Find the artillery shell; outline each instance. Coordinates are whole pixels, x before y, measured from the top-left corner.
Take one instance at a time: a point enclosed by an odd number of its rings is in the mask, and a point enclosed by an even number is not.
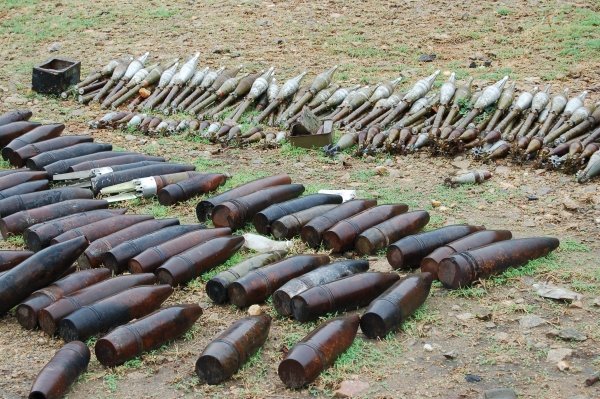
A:
[[[195,166],[183,164],[162,163],[153,165],[131,169],[110,173],[96,177],[91,180],[92,186],[92,190],[97,193],[102,189],[106,187],[130,181],[136,179],[146,177],[163,175],[191,171],[195,170]]]
[[[289,316],[292,314],[291,301],[294,296],[313,287],[329,283],[342,278],[367,271],[369,268],[369,263],[365,260],[346,260],[325,265],[289,281],[273,293],[273,306],[278,313],[283,316]]]
[[[16,150],[11,152],[7,155],[10,163],[15,166],[21,167],[25,165],[26,160],[42,153],[72,146],[77,144],[93,142],[93,137],[88,135],[74,135],[70,136],[64,136],[29,144],[19,148]]]
[[[51,177],[55,174],[67,173],[72,165],[81,164],[79,163],[116,158],[121,158],[122,156],[133,155],[137,154],[132,152],[112,151],[101,151],[90,154],[61,160],[52,163],[43,167],[43,168]]]
[[[96,143],[90,142],[92,143],[81,143],[68,147],[50,151],[43,152],[27,160],[26,164],[30,169],[41,170],[46,166],[58,161],[87,155],[99,152],[110,151],[112,150],[112,144],[106,144]]]
[[[20,184],[32,181],[39,180],[47,179],[48,177],[47,173],[42,171],[24,171],[5,175],[0,178],[0,190],[5,190],[13,187]]]
[[[50,243],[53,244],[66,241],[79,236],[84,236],[90,243],[98,239],[138,223],[154,218],[150,215],[120,215],[104,219],[78,227],[69,230],[53,238]]]
[[[72,165],[68,168],[68,172],[85,171],[96,168],[109,167],[113,168],[113,171],[117,171],[136,168],[153,165],[165,162],[165,158],[161,157],[149,156],[141,154],[132,154],[130,155],[124,155],[96,160],[91,160],[82,162]]]
[[[229,285],[228,290],[228,295],[231,303],[240,308],[263,302],[276,290],[292,278],[298,277],[322,265],[329,263],[330,259],[325,255],[297,255],[263,267],[252,271]]]
[[[172,306],[155,312],[143,318],[117,328],[97,341],[95,347],[95,353],[99,362],[106,367],[111,367],[119,365],[146,352],[157,348],[166,343],[179,337],[189,330],[202,314],[202,308],[196,304],[185,304]]]
[[[65,187],[45,191],[13,196],[9,198],[0,201],[0,217],[4,217],[22,211],[37,208],[48,205],[63,202],[68,200],[83,199],[93,199],[93,193],[87,189],[72,187]]]
[[[0,250],[0,272],[6,271],[16,266],[20,263],[34,254],[32,251],[22,250]]]
[[[253,223],[257,231],[261,234],[265,235],[270,232],[270,225],[276,220],[284,216],[310,208],[318,205],[331,204],[341,204],[343,200],[341,196],[329,194],[314,194],[271,205],[256,214],[253,218]]]
[[[65,128],[65,124],[50,124],[48,125],[41,125],[14,139],[3,148],[1,152],[3,159],[10,160],[9,155],[20,148],[30,144],[54,138],[60,135]]]
[[[69,388],[87,368],[90,360],[90,352],[87,346],[83,342],[76,341],[65,344],[60,350],[59,349],[38,375],[32,387],[28,399],[58,399],[63,397],[67,392]]]
[[[437,248],[421,261],[421,271],[430,273],[436,281],[438,278],[439,263],[445,258],[455,253],[461,252],[493,243],[498,241],[509,240],[512,238],[512,233],[507,230],[483,230],[469,234],[464,237]]]
[[[339,222],[323,233],[323,240],[328,248],[335,252],[340,252],[352,248],[356,237],[367,229],[391,218],[407,211],[409,207],[405,204],[391,204],[389,205],[381,205],[367,209],[360,213]]]
[[[37,291],[32,294],[24,301],[17,306],[16,311],[16,316],[19,323],[26,329],[34,329],[38,324],[38,319],[37,315],[40,310],[48,306],[67,295],[106,279],[110,276],[110,270],[103,268],[100,269],[86,270],[70,274],[64,277],[50,285]]]
[[[37,127],[41,126],[41,124],[36,122],[22,121],[16,121],[4,125],[0,125],[0,148],[4,147],[13,140],[21,136]]]
[[[358,314],[344,317],[336,318],[324,322],[294,346],[279,365],[278,374],[283,383],[288,387],[293,389],[303,387],[314,381],[322,371],[333,365],[336,359],[351,346],[357,334],[359,323]]]
[[[14,196],[20,196],[26,194],[47,190],[49,189],[49,180],[45,179],[37,180],[20,184],[4,190],[0,191],[0,201]],[[0,210],[4,208],[0,208]]]
[[[327,205],[320,205],[287,215],[278,219],[271,224],[271,232],[274,237],[278,239],[290,239],[299,234],[304,225],[313,219],[333,209],[339,205],[335,204],[329,204]]]
[[[99,301],[91,305],[82,307],[61,320],[59,324],[59,335],[67,342],[78,340],[85,340],[94,335],[124,324],[130,321],[144,316],[159,308],[162,303],[168,298],[173,291],[172,287],[168,285],[150,285],[134,287]]]
[[[387,259],[393,269],[408,269],[417,267],[423,258],[437,248],[463,237],[476,231],[483,230],[484,226],[458,225],[450,225],[431,231],[405,237],[389,246],[387,253]]]
[[[424,211],[414,211],[395,216],[362,232],[355,240],[355,247],[358,253],[362,255],[367,255],[372,254],[394,242],[406,236],[411,235],[422,229],[430,221],[430,216],[428,212]]]
[[[71,266],[79,255],[86,248],[88,244],[86,240],[82,238],[78,238],[55,246],[49,249],[43,250],[31,256],[23,261],[18,265],[12,268],[0,277],[0,315],[3,315],[33,292],[46,286],[56,280]]]
[[[451,184],[477,184],[481,183],[486,180],[491,179],[492,175],[489,171],[485,170],[477,170],[473,171],[449,178],[448,181]]]
[[[366,272],[347,277],[325,284],[313,287],[294,296],[291,300],[291,312],[296,320],[302,322],[313,320],[330,312],[353,310],[367,305],[400,278],[397,273]]]
[[[398,281],[377,298],[373,300],[361,318],[360,325],[362,332],[369,338],[383,338],[390,332],[399,328],[401,324],[423,304],[428,297],[433,279],[429,273],[417,273],[419,274],[410,275]]]
[[[231,268],[220,273],[207,282],[206,287],[207,294],[213,302],[221,304],[226,302],[228,299],[227,289],[231,283],[254,270],[266,265],[279,261],[286,256],[287,251],[274,251],[261,254],[240,262]]]
[[[132,273],[148,273],[152,272],[170,258],[187,250],[199,244],[214,238],[226,236],[231,234],[230,228],[212,228],[193,231],[165,242],[156,246],[148,248],[128,261],[128,270]]]
[[[217,384],[229,378],[239,370],[246,362],[265,342],[268,336],[271,324],[271,317],[265,314],[255,316],[246,317],[235,322],[207,346],[196,361],[195,370],[198,376],[207,383],[213,385]]]
[[[216,196],[199,202],[196,208],[196,213],[199,221],[202,222],[211,218],[214,207],[226,201],[247,195],[269,187],[291,183],[291,178],[286,174],[281,174],[255,180],[227,191]]]
[[[33,114],[30,110],[16,110],[12,111],[9,111],[1,115],[0,116],[0,126],[6,125],[15,122],[22,121],[26,121],[30,119]]]
[[[225,183],[227,177],[222,174],[203,174],[180,182],[168,185],[158,192],[158,199],[160,204],[169,206],[187,200],[196,196],[216,190],[220,186]]]

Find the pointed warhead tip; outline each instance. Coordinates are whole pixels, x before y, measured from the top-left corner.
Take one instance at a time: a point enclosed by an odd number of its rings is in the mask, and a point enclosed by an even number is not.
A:
[[[551,88],[552,84],[550,83],[551,84],[547,84],[543,91],[546,93],[550,93],[549,92]]]
[[[587,97],[588,93],[587,89],[586,91],[585,89],[578,97],[582,100],[583,100]]]
[[[448,80],[448,81],[453,82],[456,80],[456,73],[454,72],[452,72],[449,77]]]

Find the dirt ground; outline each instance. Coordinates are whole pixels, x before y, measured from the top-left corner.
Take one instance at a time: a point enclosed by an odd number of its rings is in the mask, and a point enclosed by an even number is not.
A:
[[[375,83],[380,79],[404,75],[406,84],[437,69],[456,72],[459,79],[473,75],[480,86],[509,73],[521,89],[552,82],[554,89],[589,90],[592,100],[600,101],[600,4],[596,1],[487,1],[460,3],[439,0],[382,2],[374,1],[201,1],[169,2],[147,1],[111,2],[5,0],[0,3],[0,111],[29,106],[38,120],[67,122],[69,133],[93,133],[99,141],[196,164],[198,169],[232,173],[225,189],[261,176],[286,171],[311,193],[323,188],[354,188],[364,197],[377,197],[380,203],[402,202],[431,213],[430,228],[452,223],[482,224],[489,228],[512,230],[515,236],[551,235],[561,239],[561,247],[552,255],[469,288],[451,292],[435,285],[427,302],[399,332],[381,341],[366,340],[361,334],[347,353],[306,390],[287,390],[275,373],[284,352],[319,323],[302,324],[275,317],[266,346],[231,380],[215,387],[201,383],[194,373],[195,359],[213,337],[246,313],[229,306],[213,306],[204,291],[204,282],[215,273],[210,273],[177,290],[167,303],[198,302],[206,310],[193,330],[183,338],[114,369],[103,368],[93,357],[88,370],[68,394],[68,398],[170,398],[189,397],[278,398],[331,397],[344,379],[369,383],[361,398],[479,398],[485,389],[511,387],[523,398],[600,398],[600,384],[586,388],[583,381],[600,366],[600,180],[579,186],[571,176],[505,160],[487,166],[468,158],[431,157],[425,152],[413,156],[328,159],[317,151],[298,150],[287,145],[280,149],[246,148],[225,149],[180,137],[150,138],[118,131],[89,131],[87,122],[104,114],[101,110],[30,93],[31,66],[57,54],[82,61],[82,75],[122,54],[150,51],[155,59],[164,60],[202,52],[201,65],[243,65],[249,71],[274,64],[280,82],[305,68],[313,75],[333,64],[341,65],[336,80]],[[25,397],[36,375],[63,342],[39,332],[23,330],[12,315],[0,319],[0,398]],[[177,216],[187,223],[195,222],[194,207],[198,199],[171,208],[152,201],[131,202],[131,213],[151,213],[157,217]],[[458,168],[487,168],[495,174],[486,184],[451,189],[443,185],[443,179]],[[540,298],[531,284],[547,281],[583,294],[582,302],[571,304]],[[572,350],[563,372],[546,356],[561,348]],[[553,330],[573,328],[587,337],[586,341],[567,341],[556,337]],[[470,57],[490,57],[493,66],[469,68]],[[382,255],[372,258],[372,270],[386,271],[390,268]],[[17,248],[22,242],[17,238],[0,243],[0,249]],[[433,63],[418,63],[419,54],[437,54]],[[244,251],[230,260],[224,268],[252,255]],[[536,328],[525,325],[534,315],[544,320]],[[293,252],[307,252],[301,243],[296,241]],[[432,208],[431,200],[441,201],[442,207]],[[58,53],[49,53],[49,47],[60,47]],[[269,303],[262,308],[274,315]]]

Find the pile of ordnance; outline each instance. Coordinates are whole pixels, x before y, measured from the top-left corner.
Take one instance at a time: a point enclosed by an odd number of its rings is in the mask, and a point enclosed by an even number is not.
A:
[[[508,76],[491,85],[472,90],[473,78],[457,85],[453,72],[437,91],[432,90],[439,71],[418,81],[407,90],[398,89],[401,78],[364,86],[358,85],[344,87],[331,81],[337,65],[317,75],[309,85],[300,86],[306,72],[289,79],[280,87],[275,79],[273,67],[261,72],[240,74],[242,67],[211,69],[198,67],[199,54],[192,57],[177,71],[178,61],[145,66],[148,57],[147,53],[137,59],[113,60],[100,71],[93,73],[75,88],[84,94],[80,101],[97,100],[105,108],[118,106],[131,99],[129,110],[138,109],[141,113],[110,113],[103,118],[106,126],[123,123],[144,131],[164,133],[189,130],[207,138],[233,143],[248,143],[255,142],[276,143],[285,139],[287,134],[263,131],[258,125],[266,121],[268,125],[288,126],[296,121],[305,107],[324,120],[331,120],[346,132],[337,143],[323,149],[329,155],[357,145],[359,155],[386,152],[402,154],[428,148],[435,154],[453,155],[467,150],[474,156],[492,160],[510,156],[520,161],[534,160],[540,166],[574,172],[579,170],[578,181],[583,182],[600,173],[600,108],[597,103],[585,103],[587,92],[569,98],[568,89],[550,94],[550,86],[517,91],[516,83],[508,84]],[[251,118],[256,128],[245,136],[237,124],[242,114],[252,107],[261,114]],[[195,118],[182,121],[164,120],[150,113],[155,109],[168,115],[174,111],[186,112]]]

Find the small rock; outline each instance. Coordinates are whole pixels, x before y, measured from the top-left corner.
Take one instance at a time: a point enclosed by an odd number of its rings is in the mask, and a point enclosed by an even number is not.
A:
[[[468,170],[471,164],[470,160],[453,160],[455,161],[451,162],[451,165],[461,170]]]
[[[484,327],[488,329],[492,329],[496,327],[496,324],[492,321],[484,323]]]
[[[384,166],[378,166],[376,167],[375,168],[375,172],[376,174],[381,176],[389,174],[388,173],[388,168]]]
[[[482,381],[482,379],[480,376],[472,374],[466,374],[465,376],[465,380],[470,383],[474,383]]]
[[[462,308],[460,306],[455,304],[456,305],[453,305],[451,309],[454,311],[458,311]]]
[[[593,304],[594,306],[599,307],[600,307],[600,297],[596,298],[595,297]]]
[[[566,360],[565,362],[564,360],[557,363],[557,368],[561,371],[566,371],[570,369],[570,365]]]
[[[127,134],[125,137],[125,140],[129,141],[133,141],[137,138],[135,136],[131,134]]]
[[[443,356],[447,359],[452,360],[456,358],[457,356],[457,355],[456,351],[449,351],[443,354]]]
[[[505,388],[496,388],[498,389],[493,389],[484,391],[483,398],[484,399],[517,399],[517,396],[513,389]]]
[[[51,52],[56,52],[60,50],[62,46],[60,43],[56,42],[54,42],[48,46],[48,51]]]
[[[579,331],[573,328],[564,328],[558,332],[557,336],[562,339],[568,341],[579,341],[581,342],[587,340],[587,336]]]
[[[535,227],[536,225],[535,221],[533,219],[529,218],[528,218],[523,221],[523,226],[526,227]]]
[[[575,211],[579,209],[581,205],[574,200],[569,197],[567,197],[563,199],[562,203],[565,209],[571,211]]]
[[[255,304],[253,305],[251,305],[248,310],[249,315],[254,316],[256,316],[262,314],[263,312],[260,306]]]
[[[555,364],[568,358],[573,354],[573,350],[568,348],[558,348],[556,349],[550,349],[548,352],[546,361],[550,363],[554,363]]]
[[[441,206],[442,203],[440,201],[436,200],[431,200],[431,203],[432,207],[436,208]]]
[[[537,315],[526,315],[519,320],[519,324],[521,328],[533,328],[542,325],[546,323],[546,320]]]
[[[443,212],[447,211],[449,208],[445,206],[440,206],[438,209]]]
[[[419,56],[418,61],[421,62],[430,62],[434,61],[437,57],[437,55],[435,54],[423,54]]]
[[[500,342],[508,342],[510,337],[508,333],[504,332],[499,332],[493,336],[494,339]]]
[[[433,346],[429,344],[424,344],[423,349],[428,352],[432,352],[433,350]]]
[[[395,169],[389,169],[388,172],[389,172],[389,176],[393,178],[398,178],[402,177],[401,172],[399,170]]]
[[[369,388],[369,383],[364,381],[356,380],[346,380],[341,383],[339,388],[334,393],[334,397],[341,398],[350,398],[358,396]]]
[[[546,283],[542,283],[538,284],[533,284],[533,288],[535,289],[537,294],[543,297],[558,300],[564,300],[568,302],[576,301],[580,301],[583,297],[582,295],[568,289],[550,284]]]
[[[582,301],[578,300],[575,300],[569,304],[569,308],[581,309],[583,308],[583,304]]]
[[[473,318],[473,314],[466,312],[464,313],[463,313],[456,315],[456,318],[462,321],[466,321],[471,319]]]

